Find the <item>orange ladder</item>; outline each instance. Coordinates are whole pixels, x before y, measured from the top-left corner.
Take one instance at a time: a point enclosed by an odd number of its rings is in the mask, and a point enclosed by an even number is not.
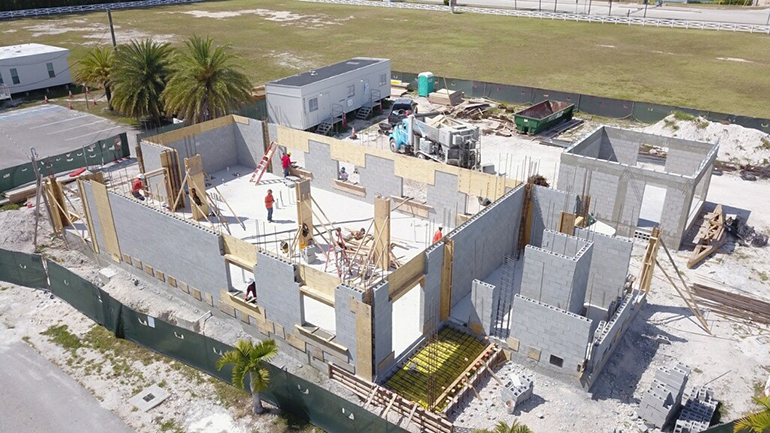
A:
[[[249,181],[253,183],[256,175],[256,180],[255,184],[258,185],[268,166],[273,156],[277,147],[274,142],[270,142],[268,147],[264,155],[258,164],[256,168]]]

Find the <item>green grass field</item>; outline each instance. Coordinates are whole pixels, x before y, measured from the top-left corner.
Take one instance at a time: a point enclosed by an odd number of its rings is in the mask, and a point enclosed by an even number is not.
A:
[[[759,117],[770,117],[770,108],[766,102],[770,89],[770,36],[710,31],[680,30],[539,20],[471,14],[451,15],[447,13],[317,4],[280,0],[230,0],[142,10],[116,11],[113,16],[119,41],[150,36],[177,44],[193,33],[212,36],[218,42],[232,44],[243,60],[243,66],[256,84],[355,56],[391,57],[393,70],[416,72],[429,71],[439,75],[523,85],[696,108]],[[34,41],[72,48],[71,64],[84,55],[91,43],[109,44],[106,13],[4,21],[0,33],[0,46]],[[193,11],[238,16],[220,17],[195,17]],[[247,9],[252,13],[233,14]]]

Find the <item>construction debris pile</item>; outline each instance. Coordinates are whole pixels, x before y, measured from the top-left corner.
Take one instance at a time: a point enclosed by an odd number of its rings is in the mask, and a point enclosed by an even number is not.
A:
[[[749,226],[739,215],[728,215],[725,221],[725,227],[728,233],[732,234],[744,245],[750,245],[756,247],[764,247],[768,241],[768,235],[766,234],[756,232],[753,226]]]

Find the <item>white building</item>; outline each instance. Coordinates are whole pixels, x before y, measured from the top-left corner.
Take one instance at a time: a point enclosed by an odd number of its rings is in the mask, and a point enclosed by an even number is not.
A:
[[[341,121],[344,113],[350,121],[350,113],[356,110],[358,118],[366,118],[380,101],[390,95],[390,82],[391,68],[389,59],[367,58],[356,57],[350,60],[334,64],[267,83],[265,87],[268,115],[271,122],[302,130],[306,130],[318,125],[317,132],[326,134],[334,124]]]
[[[7,98],[12,94],[70,84],[72,82],[67,60],[70,54],[68,49],[33,43],[19,45],[0,47],[0,98]]]

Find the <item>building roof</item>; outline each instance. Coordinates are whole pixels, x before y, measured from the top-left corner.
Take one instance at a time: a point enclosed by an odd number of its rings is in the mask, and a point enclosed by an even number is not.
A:
[[[34,43],[27,44],[24,44],[0,47],[0,60],[4,60],[17,58],[21,58],[40,54],[69,52],[69,50],[64,48]]]
[[[328,79],[345,73],[350,72],[375,64],[388,61],[386,59],[357,57],[352,59],[330,65],[317,69],[305,72],[267,83],[269,85],[277,85],[293,87],[300,87]]]

